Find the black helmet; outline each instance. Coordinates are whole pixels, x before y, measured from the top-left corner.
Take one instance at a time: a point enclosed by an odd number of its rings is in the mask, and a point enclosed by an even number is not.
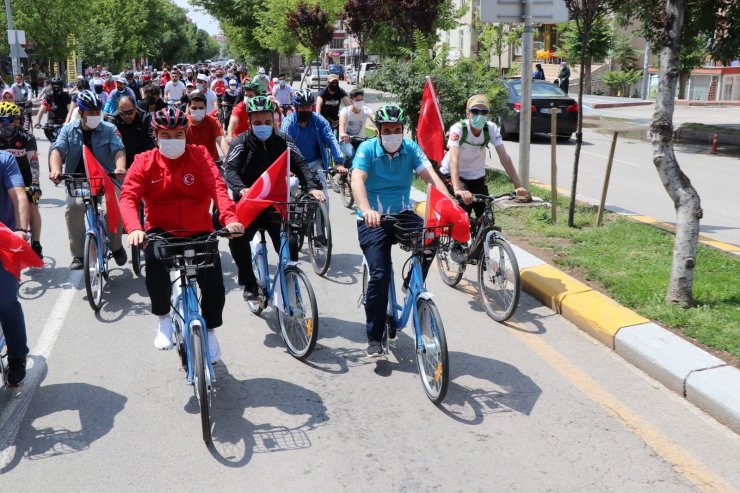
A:
[[[82,111],[86,110],[89,111],[102,110],[103,104],[101,100],[96,93],[90,90],[85,90],[78,94],[77,99],[77,107]]]
[[[306,106],[315,104],[315,99],[310,89],[302,89],[295,92],[293,100],[294,105],[299,106]]]
[[[63,80],[59,77],[53,77],[50,82],[50,84],[53,88],[55,86],[62,87],[63,87]]]

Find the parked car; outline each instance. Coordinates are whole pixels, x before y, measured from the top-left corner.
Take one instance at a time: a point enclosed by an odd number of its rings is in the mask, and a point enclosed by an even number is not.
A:
[[[319,89],[327,84],[327,80],[330,73],[328,70],[320,69],[318,71],[313,67],[306,79],[306,83],[309,88],[315,87]]]
[[[345,80],[345,71],[343,66],[341,65],[335,64],[332,64],[328,65],[328,71],[330,74],[334,74],[338,76],[340,80]]]
[[[354,67],[355,66],[349,65],[348,64],[345,68],[345,81],[346,81],[350,84],[356,84],[357,82],[357,72]]]
[[[377,63],[373,62],[363,62],[360,67],[357,79],[357,85],[361,85],[366,75],[370,74],[377,69]]]
[[[551,112],[553,108],[558,108],[557,125],[557,135],[559,140],[569,140],[576,129],[579,107],[576,101],[555,85],[549,82],[537,80],[532,80],[531,121],[531,133],[551,133]],[[505,83],[509,97],[508,106],[513,111],[509,114],[499,118],[499,125],[502,138],[511,139],[519,135],[521,103],[521,79],[507,79]]]

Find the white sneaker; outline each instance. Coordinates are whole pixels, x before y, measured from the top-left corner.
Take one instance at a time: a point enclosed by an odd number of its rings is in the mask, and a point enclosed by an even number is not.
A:
[[[173,329],[172,321],[169,316],[170,315],[160,316],[158,330],[154,342],[155,347],[160,350],[167,350],[172,349],[173,345],[172,341]]]
[[[208,331],[208,340],[209,352],[211,359],[211,364],[217,363],[221,358],[221,349],[215,331]]]

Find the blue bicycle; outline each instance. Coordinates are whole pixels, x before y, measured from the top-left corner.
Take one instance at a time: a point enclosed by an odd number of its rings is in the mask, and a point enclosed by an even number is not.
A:
[[[103,186],[101,178],[89,178],[83,174],[65,174],[61,176],[65,183],[69,197],[82,198],[85,206],[86,227],[83,264],[85,285],[89,304],[94,311],[98,312],[102,304],[104,286],[109,274],[108,267],[108,262],[112,257],[109,235],[102,208]],[[113,178],[118,178],[115,173],[107,173]],[[116,187],[120,188],[119,184],[115,181]],[[93,190],[99,190],[94,195]]]
[[[260,300],[248,301],[248,306],[251,312],[258,315],[269,305],[275,307],[282,337],[290,354],[300,360],[306,359],[313,350],[318,337],[319,321],[317,305],[313,289],[308,277],[290,257],[289,237],[293,234],[291,228],[304,217],[303,209],[312,202],[274,203],[275,209],[280,212],[281,220],[280,243],[277,267],[274,276],[270,279],[267,258],[267,248],[264,229],[259,229],[260,241],[252,251],[252,266],[259,285]]]
[[[6,340],[4,335],[1,329],[0,330],[0,388],[4,388],[7,384],[8,359],[7,350]]]
[[[212,441],[210,416],[211,394],[215,377],[209,352],[208,331],[199,307],[197,276],[199,270],[213,266],[219,254],[218,245],[218,237],[229,236],[229,231],[222,229],[196,240],[171,236],[167,233],[148,233],[144,239],[148,242],[154,242],[155,254],[168,271],[175,273],[171,298],[172,313],[175,341],[182,367],[187,370],[187,382],[193,385],[195,397],[199,404],[201,419],[203,440],[207,445]]]
[[[418,223],[409,221],[402,215],[382,215],[380,223],[389,223],[393,226],[395,238],[401,249],[411,253],[402,270],[406,272],[407,265],[410,270],[409,286],[402,305],[398,305],[392,266],[389,290],[389,299],[382,343],[384,355],[389,354],[390,340],[396,339],[396,331],[404,328],[412,318],[416,345],[416,358],[419,374],[426,394],[430,400],[436,404],[441,403],[446,394],[449,382],[449,366],[447,346],[442,319],[430,293],[426,290],[422,268],[422,260],[425,255],[433,254],[439,248],[450,243],[450,226],[419,227]],[[363,258],[362,294],[361,304],[365,303],[369,277],[368,265]]]

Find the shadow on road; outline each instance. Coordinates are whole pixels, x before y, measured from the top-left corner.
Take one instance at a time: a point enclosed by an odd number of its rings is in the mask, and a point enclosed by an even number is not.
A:
[[[100,311],[94,315],[99,322],[109,324],[118,322],[127,316],[150,314],[151,306],[146,288],[144,279],[136,277],[134,273],[126,267],[113,267],[109,272],[109,276],[104,288],[103,301]],[[133,301],[129,298],[133,295],[137,295],[144,301]],[[82,298],[87,299],[86,293]]]

